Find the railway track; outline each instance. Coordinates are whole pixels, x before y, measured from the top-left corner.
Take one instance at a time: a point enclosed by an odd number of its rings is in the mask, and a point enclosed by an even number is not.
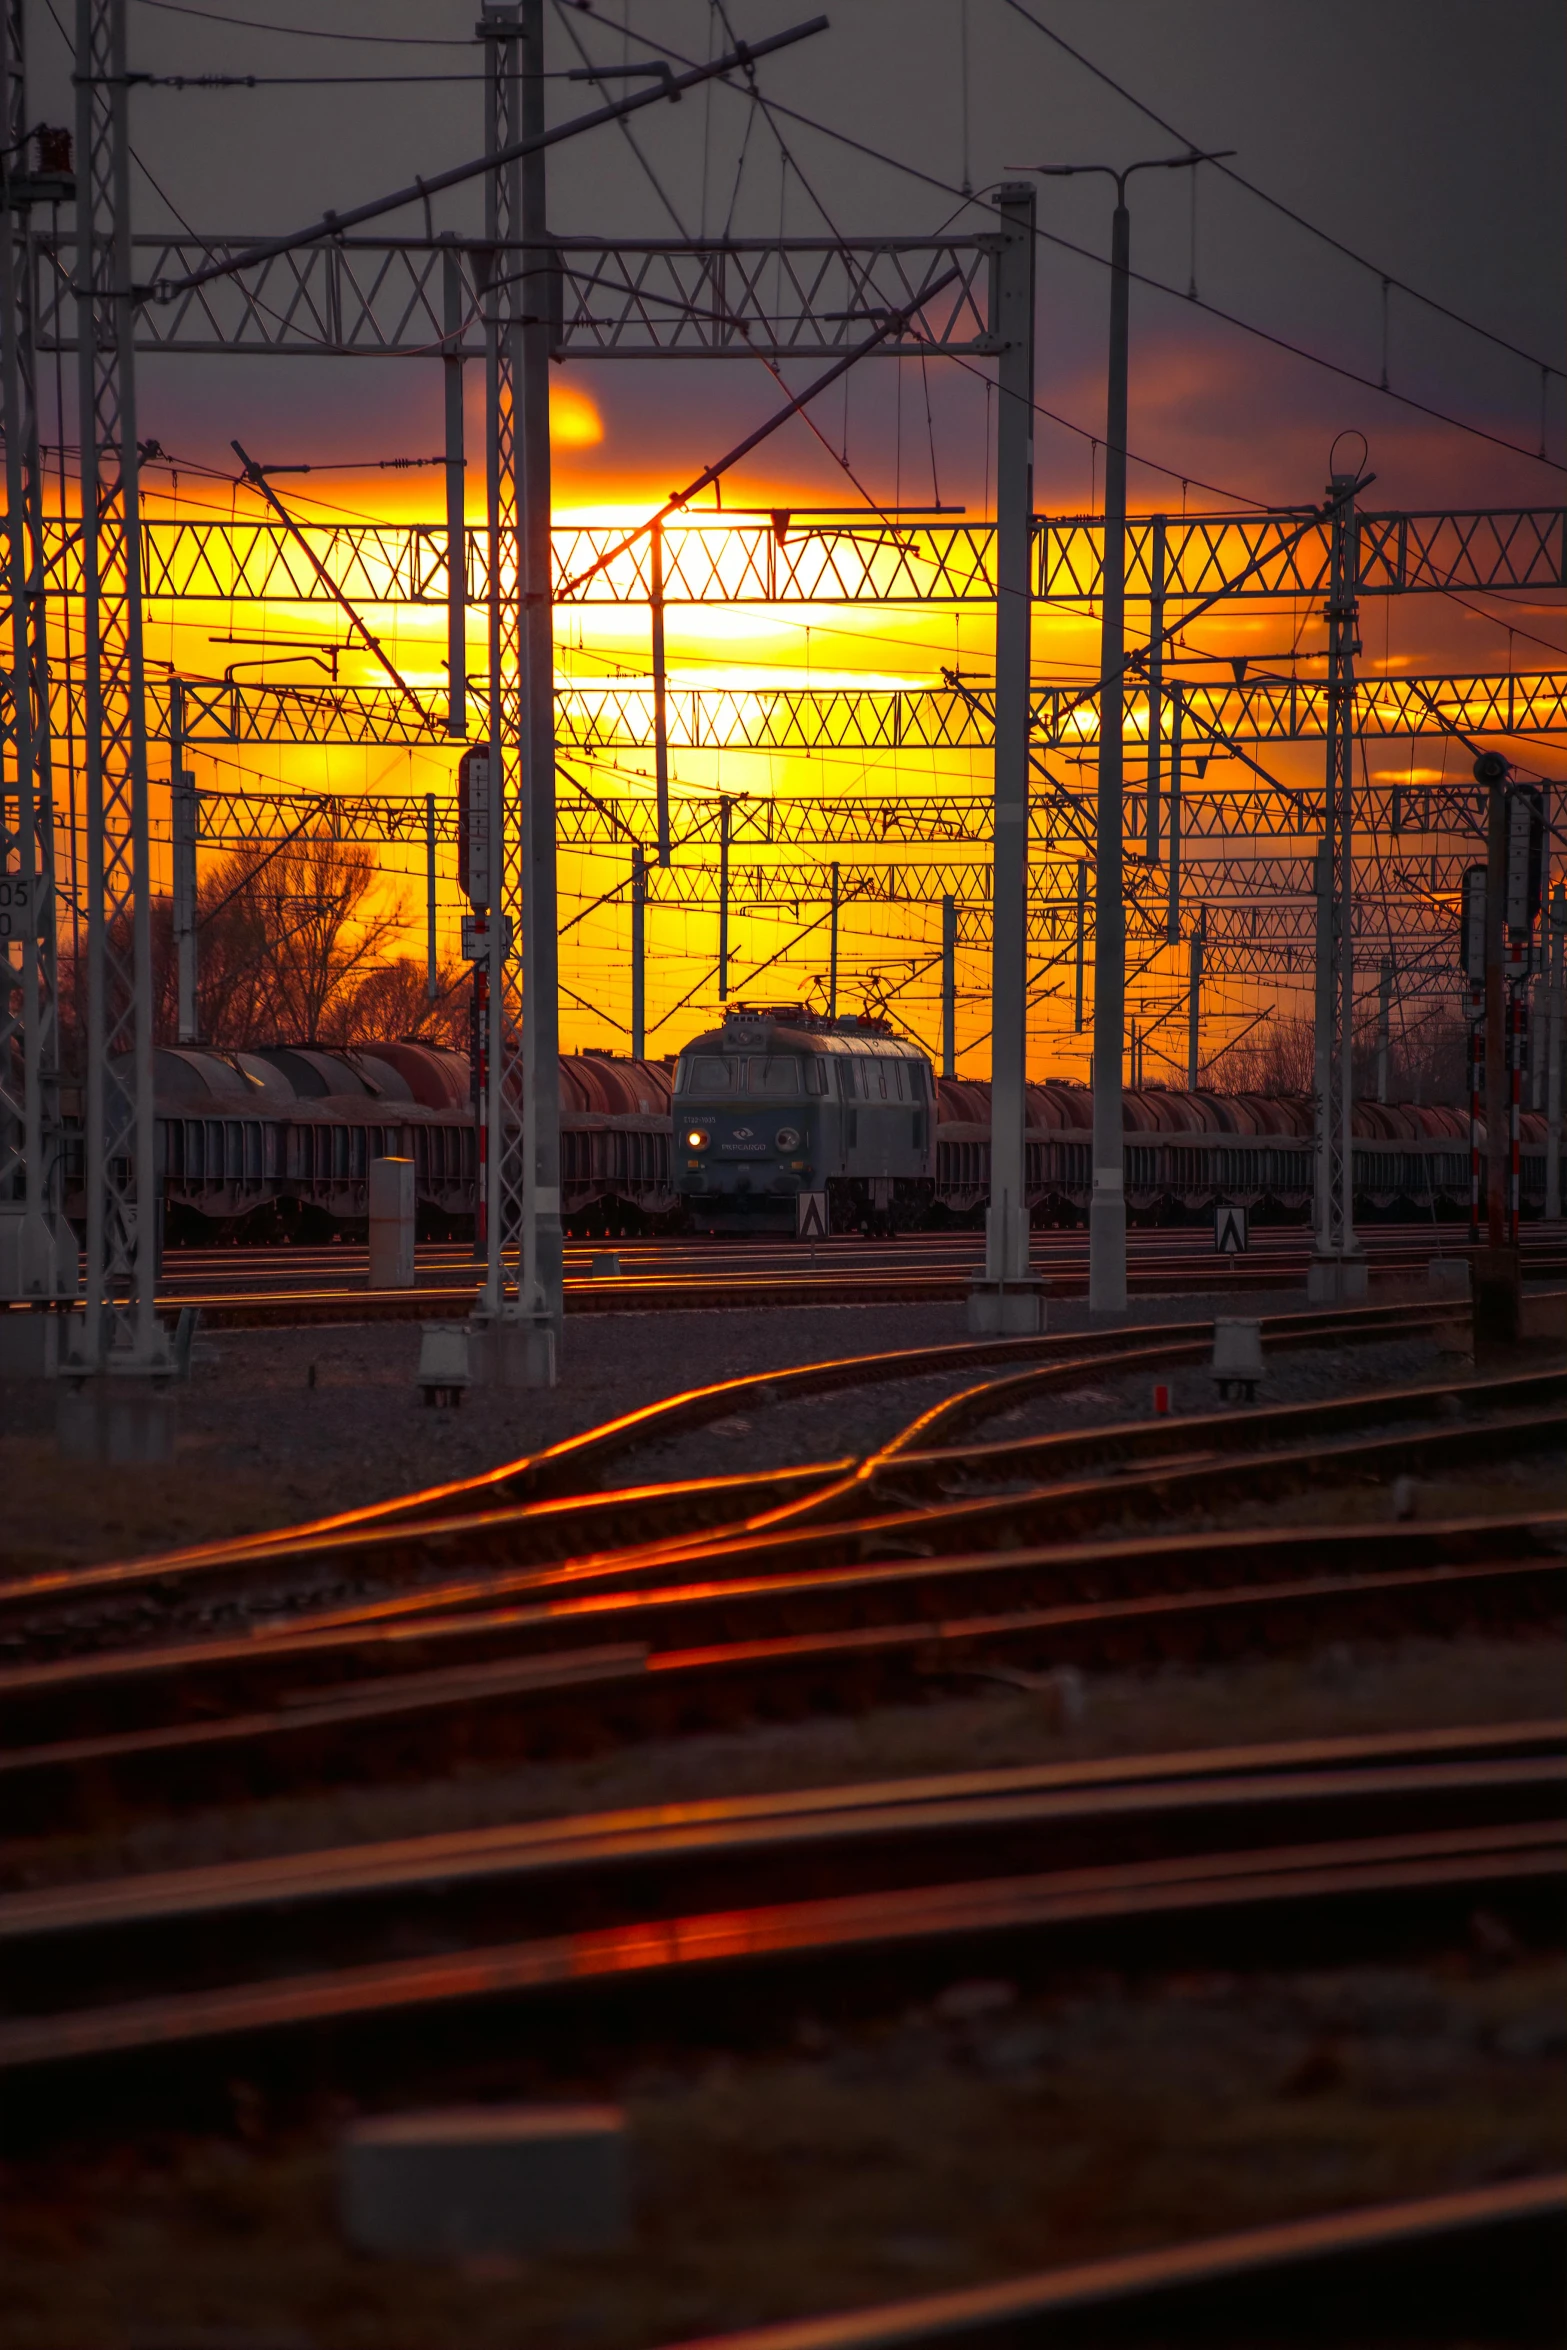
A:
[[[566,1278],[563,1294],[567,1314],[669,1311],[773,1310],[802,1306],[960,1302],[968,1295],[973,1268],[957,1270],[899,1270],[870,1273],[802,1269],[768,1277],[754,1270],[715,1276],[622,1273],[612,1278]],[[219,1330],[464,1317],[472,1311],[479,1290],[477,1282],[381,1292],[347,1287],[249,1293],[203,1290],[160,1296],[160,1309],[199,1308],[205,1328]],[[1188,1264],[1128,1271],[1128,1292],[1133,1298],[1208,1294],[1221,1287],[1228,1295],[1270,1294],[1302,1283],[1306,1264],[1251,1263],[1219,1274],[1212,1257]],[[1087,1272],[1046,1273],[1050,1294],[1062,1300],[1087,1296]],[[1526,1260],[1526,1272],[1535,1279],[1567,1272],[1567,1257]]]
[[[0,1670],[0,1803],[17,1830],[385,1775],[734,1720],[779,1706],[850,1705],[965,1675],[1315,1638],[1329,1625],[1412,1627],[1470,1619],[1534,1620],[1561,1607],[1567,1516],[1549,1509],[1423,1525],[1172,1532],[1181,1519],[1407,1470],[1509,1460],[1559,1440],[1567,1367],[1175,1420],[1158,1419],[974,1443],[971,1430],[1083,1368],[1058,1356],[955,1390],[864,1461],[805,1464],[777,1473],[581,1495],[413,1522],[381,1516],[255,1545],[32,1580],[7,1594],[14,1643],[67,1650]],[[173,1597],[203,1611],[200,1637],[146,1638]],[[807,1367],[807,1375],[865,1371],[864,1361]],[[712,1389],[671,1401],[709,1407]]]
[[[1386,2343],[1549,2346],[1560,2339],[1560,2281],[1567,2258],[1567,2173],[1555,2172],[1489,2186],[1288,2221],[835,2315],[777,2323],[705,2339],[699,2350],[998,2350],[998,2346],[1043,2341],[1054,2350],[1086,2350],[1108,2344],[1235,2350],[1296,2343],[1368,2350]]]
[[[841,1236],[811,1249],[787,1240],[730,1244],[673,1237],[567,1251],[565,1301],[567,1312],[713,1310],[758,1304],[930,1302],[962,1299],[983,1255],[974,1233],[910,1234],[892,1243]],[[169,1253],[158,1300],[163,1311],[196,1306],[209,1329],[302,1326],[335,1322],[461,1315],[471,1311],[480,1277],[467,1247],[429,1244],[420,1252],[419,1286],[395,1293],[369,1290],[367,1253],[355,1247],[183,1250]],[[1310,1251],[1308,1237],[1292,1229],[1260,1232],[1247,1260],[1220,1259],[1186,1230],[1132,1235],[1128,1282],[1134,1295],[1207,1293],[1218,1283],[1239,1296],[1303,1282]],[[1433,1252],[1467,1257],[1468,1242],[1441,1227],[1395,1227],[1367,1234],[1367,1268],[1378,1275],[1420,1275]],[[1039,1233],[1033,1244],[1034,1269],[1061,1299],[1086,1294],[1086,1243],[1081,1235]],[[1536,1279],[1567,1273],[1567,1249],[1554,1229],[1525,1240],[1525,1269]],[[613,1275],[594,1270],[611,1259],[619,1268]]]
[[[5,1713],[25,1742],[0,1751],[0,1810],[14,1835],[46,1834],[332,1786],[378,1783],[826,1711],[861,1711],[998,1678],[1030,1686],[1063,1667],[1121,1667],[1292,1651],[1322,1640],[1559,1621],[1567,1591],[1567,1512],[1422,1524],[1220,1534],[1010,1549],[908,1562],[717,1577],[612,1595],[584,1595],[386,1623],[347,1626],[205,1658],[193,1647],[132,1655],[115,1674],[8,1677]],[[81,1730],[91,1716],[124,1722],[150,1713],[134,1726]],[[253,1702],[221,1711],[237,1681]]]
[[[429,2094],[475,2056],[527,2043],[529,2010],[550,2001],[552,2045],[574,2030],[558,2003],[576,1995],[576,2027],[599,2033],[607,1994],[633,2033],[661,2029],[648,2010],[713,2011],[732,2030],[737,1999],[774,2014],[800,1997],[802,1974],[839,1983],[868,1965],[874,1998],[1001,1955],[1014,1972],[1102,1958],[1149,1968],[1180,1963],[1221,1936],[1229,1960],[1417,1942],[1483,1900],[1520,1914],[1526,1932],[1558,1932],[1567,1855],[1567,1738],[1561,1723],[1532,1722],[1422,1736],[1352,1739],[841,1788],[596,1817],[19,1894],[0,1899],[0,1949],[10,2013],[0,2025],[0,2070],[10,2122],[70,2119],[130,2093],[141,2121],[209,2101],[239,2069],[262,2065],[268,2082]]]
[[[931,1269],[967,1274],[983,1265],[983,1236],[974,1228],[906,1233],[891,1239],[838,1234],[813,1246],[784,1236],[731,1239],[673,1234],[566,1243],[567,1276],[605,1279],[605,1263],[618,1263],[622,1277],[655,1273],[690,1276],[841,1268],[853,1272]],[[192,1283],[220,1287],[252,1281],[279,1284],[283,1276],[337,1283],[366,1277],[369,1257],[363,1243],[168,1249],[161,1278],[170,1290]],[[1431,1256],[1468,1257],[1471,1245],[1463,1227],[1425,1223],[1367,1226],[1360,1235],[1371,1270],[1423,1270]],[[1139,1272],[1171,1265],[1189,1266],[1226,1279],[1231,1260],[1217,1261],[1203,1228],[1161,1226],[1128,1231],[1128,1262]],[[1257,1225],[1252,1230],[1247,1262],[1298,1274],[1310,1260],[1310,1235],[1304,1228]],[[1040,1229],[1031,1234],[1032,1267],[1044,1276],[1081,1271],[1087,1264],[1086,1232]],[[455,1282],[479,1268],[467,1243],[424,1242],[417,1251],[418,1269],[427,1277]],[[1521,1241],[1526,1258],[1567,1263],[1567,1228],[1544,1224],[1525,1228]]]
[[[1026,1367],[1035,1388],[1203,1359],[1212,1344],[1212,1323],[1200,1322],[903,1349],[736,1377],[674,1394],[471,1478],[292,1528],[130,1561],[51,1571],[0,1583],[0,1641],[13,1653],[42,1644],[77,1646],[181,1621],[209,1625],[230,1608],[285,1611],[390,1585],[436,1581],[456,1557],[471,1565],[607,1550],[747,1519],[757,1507],[839,1481],[855,1465],[841,1460],[724,1479],[592,1490],[603,1469],[648,1444],[739,1412],[857,1387]],[[1265,1350],[1382,1339],[1431,1329],[1462,1315],[1461,1305],[1433,1302],[1267,1317],[1260,1325]],[[965,1387],[964,1427],[978,1425],[992,1399],[997,1411],[1011,1408],[1018,1395],[990,1382]]]

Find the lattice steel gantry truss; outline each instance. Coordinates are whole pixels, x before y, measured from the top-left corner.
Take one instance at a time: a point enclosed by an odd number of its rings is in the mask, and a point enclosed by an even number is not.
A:
[[[70,181],[47,153],[30,169],[33,128],[25,109],[24,0],[5,0],[0,39],[0,407],[5,437],[6,509],[3,584],[0,588],[0,1297],[45,1301],[78,1293],[77,1251],[61,1212],[63,1139],[59,1113],[59,1045],[49,682],[43,571],[39,413],[30,310],[33,284],[29,244],[32,203],[70,196]]]
[[[943,687],[668,686],[665,695],[669,746],[675,750],[788,752],[993,749],[993,726],[985,695]],[[443,745],[449,740],[442,724],[391,686],[277,684],[183,678],[184,740],[194,745]],[[1365,678],[1358,681],[1354,725],[1361,736],[1398,739],[1462,732],[1519,736],[1567,732],[1567,671]],[[1326,680],[1252,675],[1239,682],[1189,682],[1179,688],[1198,757],[1219,745],[1313,741],[1325,738],[1328,700]],[[563,750],[645,750],[654,744],[652,680],[557,681],[557,740]],[[1042,746],[1068,751],[1096,743],[1097,715],[1073,688],[1035,685],[1032,694],[1032,733]],[[172,681],[156,675],[148,680],[148,737],[170,740]],[[1146,737],[1146,702],[1132,698],[1130,748]],[[488,731],[487,694],[470,692],[476,732]],[[1481,806],[1481,790],[1455,780],[1443,793]],[[55,679],[56,726],[66,724],[64,687]],[[80,727],[80,697],[68,716]],[[1423,787],[1410,786],[1412,807]]]
[[[993,604],[995,527],[987,523],[812,520],[803,508],[760,519],[737,517],[664,526],[664,604]],[[304,525],[308,546],[324,568],[324,580],[294,537],[275,522],[152,518],[142,521],[144,592],[150,601],[327,604],[336,590],[363,605],[447,606],[449,572],[444,523]],[[1567,509],[1533,508],[1363,515],[1356,594],[1363,596],[1456,591],[1558,590],[1567,585]],[[1165,524],[1164,604],[1175,609],[1233,581],[1236,601],[1324,598],[1331,554],[1325,525],[1300,530],[1302,516],[1133,516],[1127,526],[1128,602],[1150,603],[1156,520]],[[553,531],[554,599],[561,604],[646,604],[651,596],[650,556],[639,543],[573,591],[564,591],[625,536],[608,528],[569,524]],[[1095,517],[1033,519],[1031,573],[1035,601],[1088,610],[1098,598],[1102,533]],[[51,593],[80,595],[80,561],[71,534],[45,522]],[[474,526],[466,532],[466,600],[482,605],[487,593],[486,532]]]

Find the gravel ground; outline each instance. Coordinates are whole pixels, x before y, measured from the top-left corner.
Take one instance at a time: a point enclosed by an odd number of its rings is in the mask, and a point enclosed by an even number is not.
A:
[[[633,2151],[635,2230],[624,2250],[590,2257],[427,2263],[369,2259],[346,2250],[335,2225],[330,2122],[308,2134],[268,2127],[264,2098],[252,2096],[234,2137],[160,2140],[107,2155],[12,2168],[1,2209],[8,2350],[555,2350],[633,2350],[743,2326],[939,2291],[1107,2254],[1414,2194],[1460,2189],[1546,2169],[1567,2160],[1567,1962],[1522,1951],[1499,1918],[1477,1914],[1467,1948],[1428,1964],[1231,1975],[952,1980],[926,2002],[866,2023],[786,2013],[777,2044],[732,2057],[679,2053],[578,2079],[552,2078],[547,2058],[528,2067],[527,2088],[623,2099]]]
[[[956,1379],[949,1376],[834,1394],[751,1410],[650,1446],[636,1456],[650,1473],[674,1480],[768,1464],[859,1455],[886,1441],[942,1397],[1001,1374],[979,1369]],[[1155,1380],[1169,1384],[1175,1413],[1208,1415],[1221,1408],[1210,1370],[1196,1364],[1106,1378],[1091,1367],[1073,1387],[1046,1391],[967,1431],[956,1442],[986,1443],[1051,1431],[1088,1428],[1150,1418]],[[1361,1346],[1271,1354],[1259,1401],[1290,1404],[1375,1386],[1423,1384],[1451,1374],[1453,1357],[1439,1353],[1431,1339],[1420,1337]]]
[[[458,1412],[426,1410],[414,1385],[420,1338],[416,1324],[221,1333],[201,1342],[190,1386],[179,1394],[177,1457],[169,1467],[61,1468],[52,1433],[57,1391],[45,1383],[0,1382],[0,1476],[7,1498],[3,1561],[12,1573],[156,1550],[290,1523],[496,1466],[674,1391],[768,1368],[963,1339],[963,1307],[953,1304],[583,1316],[568,1323],[563,1384],[546,1394],[474,1390]],[[974,1372],[956,1378],[906,1382],[737,1414],[717,1427],[651,1447],[611,1467],[605,1482],[722,1473],[766,1462],[862,1453],[950,1388],[971,1383]],[[1307,1354],[1271,1373],[1267,1393],[1283,1399],[1330,1391],[1337,1382],[1426,1376],[1447,1364],[1425,1340],[1383,1348]],[[1109,1419],[1148,1411],[1151,1381],[1145,1376],[1121,1384],[1089,1381],[1089,1393],[1112,1400],[1075,1406],[1061,1397],[1040,1408],[1063,1416],[1037,1424],[1080,1425],[1083,1408]],[[1138,1300],[1127,1322],[1194,1321],[1213,1313],[1215,1300]],[[1211,1408],[1211,1382],[1198,1371],[1175,1374],[1182,1407]],[[1248,1314],[1301,1309],[1295,1290],[1245,1300]],[[1052,1304],[1053,1329],[1087,1329],[1085,1303]]]

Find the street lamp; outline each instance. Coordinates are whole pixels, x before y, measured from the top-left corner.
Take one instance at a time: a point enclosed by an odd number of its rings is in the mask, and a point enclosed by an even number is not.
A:
[[[1125,933],[1123,895],[1123,748],[1125,656],[1125,560],[1130,226],[1125,184],[1137,170],[1185,170],[1236,152],[1224,150],[1142,160],[1122,168],[1096,163],[1024,167],[1044,176],[1104,175],[1116,182],[1116,206],[1113,214],[1101,607],[1102,617],[1096,849],[1093,1049],[1092,1053],[1093,1163],[1090,1220],[1090,1314],[1124,1313],[1127,1301],[1122,1092],[1125,1012]]]

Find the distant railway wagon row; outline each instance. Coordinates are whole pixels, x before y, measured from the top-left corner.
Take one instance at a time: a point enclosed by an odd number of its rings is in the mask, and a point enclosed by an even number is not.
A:
[[[595,1051],[561,1056],[562,1200],[567,1219],[734,1230],[793,1229],[800,1192],[824,1192],[835,1228],[900,1227],[975,1215],[989,1195],[989,1085],[938,1077],[921,1051],[862,1022],[810,1022],[793,1009],[732,1022],[665,1060],[633,1060]],[[285,1045],[241,1052],[169,1047],[156,1052],[157,1163],[170,1238],[196,1237],[206,1225],[259,1238],[353,1226],[366,1218],[368,1163],[378,1156],[411,1157],[424,1230],[460,1232],[473,1216],[477,1147],[467,1057],[426,1043],[387,1043],[360,1050]],[[1291,1220],[1305,1214],[1312,1186],[1309,1099],[1139,1088],[1124,1094],[1124,1169],[1129,1210],[1147,1223],[1197,1217],[1222,1198]],[[1394,1214],[1464,1212],[1469,1196],[1468,1114],[1451,1106],[1361,1102],[1355,1111],[1355,1188],[1363,1210]],[[1029,1210],[1038,1224],[1080,1221],[1090,1193],[1091,1100],[1085,1088],[1055,1081],[1027,1088]],[[1523,1113],[1522,1189],[1525,1212],[1543,1208],[1545,1121]],[[68,1185],[68,1208],[79,1216],[84,1204]]]

